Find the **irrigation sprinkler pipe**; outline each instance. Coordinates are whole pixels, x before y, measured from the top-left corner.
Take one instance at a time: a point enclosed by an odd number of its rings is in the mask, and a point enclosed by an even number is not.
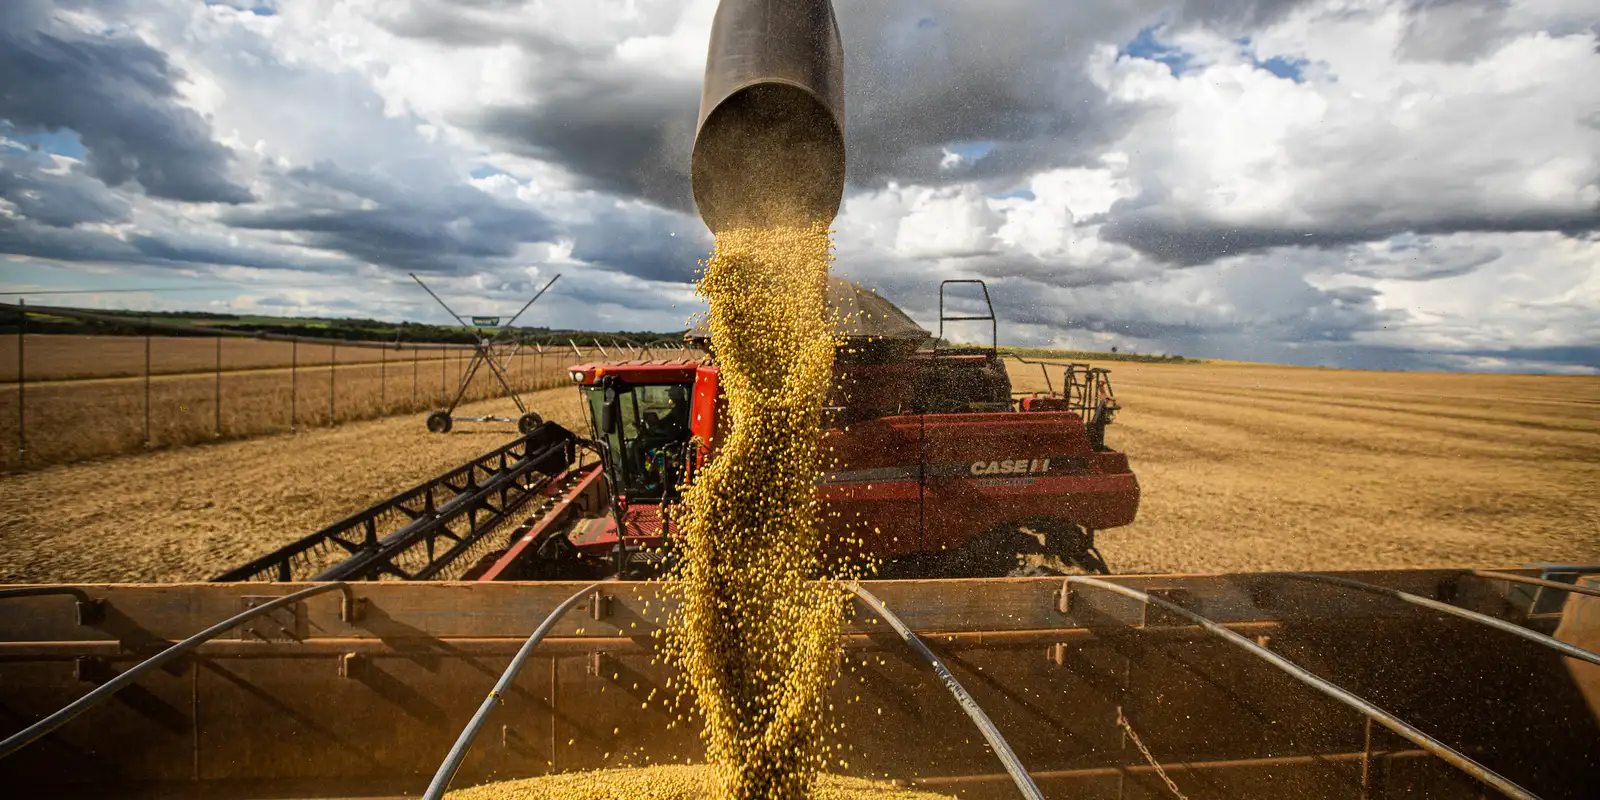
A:
[[[341,581],[317,585],[273,600],[224,620],[165,649],[156,655],[128,669],[67,706],[0,742],[0,760],[5,758],[65,724],[134,682],[143,675],[193,651],[202,644],[242,623],[303,599],[337,589],[345,593],[345,618],[351,618],[355,607],[353,594],[349,586]]]
[[[437,800],[443,796],[460,765],[491,712],[504,701],[504,693],[508,691],[532,652],[560,619],[580,600],[601,588],[602,583],[595,583],[571,596],[552,611],[525,642],[482,703],[439,767],[422,800]]]
[[[1271,574],[1334,585],[1387,596],[1502,631],[1558,652],[1566,656],[1600,666],[1600,654],[1571,644],[1503,620],[1456,606],[1387,587],[1339,577],[1309,573],[1288,572]]]
[[[1043,796],[1025,768],[992,722],[945,666],[907,626],[877,598],[857,582],[851,581],[847,587],[889,624],[901,638],[930,664],[957,702],[977,726],[1006,769],[1022,797],[1032,800],[1043,800]]]
[[[1468,574],[1478,577],[1524,584],[1591,596],[1600,597],[1600,589],[1587,587],[1534,577],[1483,570],[1471,570]]]
[[[1157,607],[1195,623],[1214,635],[1271,664],[1302,683],[1359,712],[1388,729],[1507,796],[1521,800],[1540,800],[1536,795],[1377,706],[1209,619],[1169,601],[1138,590],[1101,579],[1078,576],[1066,576],[1068,587],[1075,583],[1102,589]]]

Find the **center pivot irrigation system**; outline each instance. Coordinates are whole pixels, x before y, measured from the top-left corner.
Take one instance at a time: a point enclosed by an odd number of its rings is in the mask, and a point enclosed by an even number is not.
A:
[[[478,316],[464,317],[456,312],[414,273],[408,273],[445,311],[461,325],[471,327],[478,333],[472,357],[460,380],[457,392],[446,408],[430,413],[426,420],[428,430],[435,433],[448,433],[456,421],[481,422],[516,422],[520,433],[527,434],[544,421],[540,415],[529,409],[510,381],[508,364],[523,347],[522,342],[503,340],[503,336],[515,323],[562,275],[556,274],[514,315],[501,324],[500,317]],[[520,416],[516,419],[491,415],[472,417],[455,416],[455,412],[480,367],[486,365],[516,405]],[[493,329],[493,335],[485,335],[485,329]]]

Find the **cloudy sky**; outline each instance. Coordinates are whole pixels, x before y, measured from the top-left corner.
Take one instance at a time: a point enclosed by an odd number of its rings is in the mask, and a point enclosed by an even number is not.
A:
[[[940,278],[987,279],[1006,342],[1372,368],[1600,372],[1600,7],[1591,0],[1415,2],[936,0],[836,0],[846,53],[849,184],[837,226],[837,271],[877,289],[932,328]],[[206,4],[189,0],[3,0],[0,20],[0,289],[175,287],[161,292],[72,295],[30,299],[106,307],[226,310],[444,321],[405,273],[424,275],[463,313],[508,313],[556,272],[563,276],[525,323],[618,330],[681,329],[697,306],[690,281],[711,242],[688,196],[687,165],[714,0],[280,0]]]

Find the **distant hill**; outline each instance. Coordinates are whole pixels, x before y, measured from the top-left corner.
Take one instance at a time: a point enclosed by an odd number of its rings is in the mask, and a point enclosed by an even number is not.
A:
[[[1002,355],[1015,356],[1032,359],[1045,359],[1078,362],[1114,361],[1147,363],[1196,364],[1209,363],[1205,360],[1165,354],[1154,355],[1118,352],[1105,352],[1002,346],[997,349]]]
[[[141,322],[146,319],[207,329],[221,329],[244,332],[295,335],[353,341],[382,341],[470,343],[475,340],[475,328],[412,323],[394,323],[368,319],[306,317],[276,317],[195,312],[137,312],[91,309],[81,309],[95,314],[126,319],[126,326],[35,314],[29,316],[27,329],[30,334],[122,335],[138,334]],[[529,342],[565,345],[569,339],[581,345],[619,341],[637,345],[681,344],[685,332],[609,332],[529,327],[515,327],[505,334]],[[0,319],[0,333],[13,334],[18,330],[15,315],[5,314]],[[202,329],[189,334],[164,331],[161,335],[208,335]]]

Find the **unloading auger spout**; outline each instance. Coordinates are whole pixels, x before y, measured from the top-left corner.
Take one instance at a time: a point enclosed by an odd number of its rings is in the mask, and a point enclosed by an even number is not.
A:
[[[799,226],[830,223],[838,211],[845,180],[843,53],[834,12],[829,0],[722,0],[713,21],[691,169],[693,196],[700,215],[713,233],[742,227]]]

